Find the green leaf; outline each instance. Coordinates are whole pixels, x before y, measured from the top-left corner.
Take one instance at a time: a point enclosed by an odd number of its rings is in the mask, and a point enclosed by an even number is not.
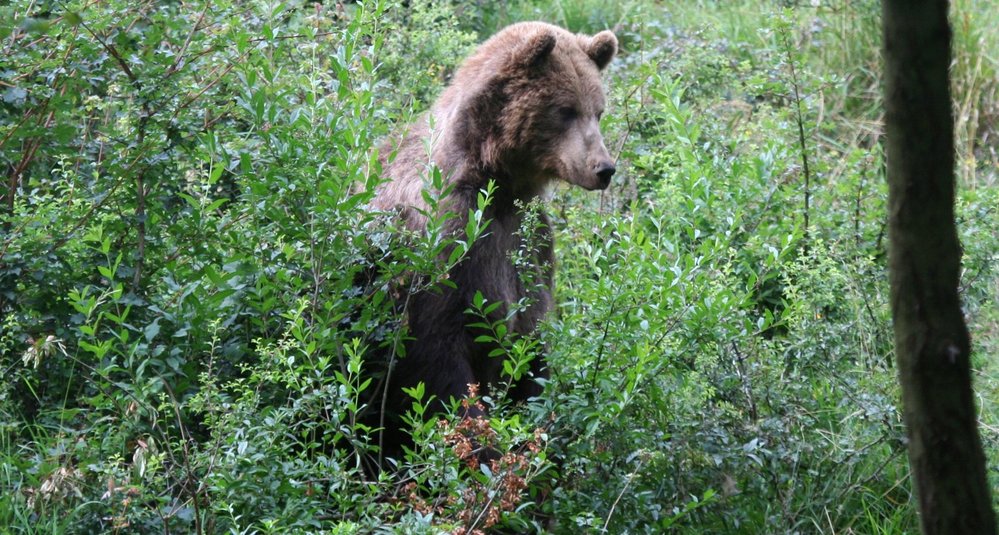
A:
[[[144,330],[144,335],[147,342],[151,342],[156,336],[160,332],[159,322],[159,318],[156,318],[152,323],[148,324]]]

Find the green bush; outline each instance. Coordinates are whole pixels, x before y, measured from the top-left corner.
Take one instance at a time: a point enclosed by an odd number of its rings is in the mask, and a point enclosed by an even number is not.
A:
[[[917,530],[895,384],[886,279],[884,162],[879,143],[877,2],[826,2],[783,9],[787,2],[535,2],[432,2],[139,4],[113,0],[96,4],[17,1],[0,8],[0,40],[6,62],[0,74],[0,157],[6,172],[0,216],[0,471],[0,523],[13,532],[394,532],[903,533]],[[543,351],[553,371],[542,398],[514,407],[501,396],[463,400],[446,414],[425,418],[426,392],[414,388],[413,447],[400,459],[381,459],[368,414],[379,405],[381,379],[406,338],[404,295],[438,281],[467,246],[443,234],[437,218],[421,236],[401,232],[392,217],[366,208],[379,177],[381,140],[425,110],[473,44],[509,22],[539,17],[586,33],[612,27],[622,38],[622,55],[610,66],[604,135],[620,169],[613,188],[598,195],[559,187],[543,207],[552,215],[557,248],[556,310],[536,339],[514,339],[501,323],[481,325],[510,361],[505,373],[514,378]],[[994,353],[997,346],[995,154],[989,154],[995,65],[979,52],[996,39],[980,2],[955,2],[955,94],[962,151],[958,213],[966,259],[962,291],[975,346],[984,440],[991,465],[999,458]],[[488,419],[461,420],[461,403],[489,405]],[[481,466],[471,449],[484,444],[505,455]],[[481,299],[468,314],[483,317],[492,304]],[[489,232],[484,220],[469,233]]]

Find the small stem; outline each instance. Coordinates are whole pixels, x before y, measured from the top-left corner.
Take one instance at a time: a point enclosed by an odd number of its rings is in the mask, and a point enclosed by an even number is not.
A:
[[[796,108],[796,121],[798,130],[800,151],[803,169],[804,181],[804,222],[803,226],[804,250],[808,252],[810,204],[810,172],[807,153],[807,148],[799,84],[796,72],[794,56],[791,46],[788,28],[782,28],[782,35],[789,67]]]

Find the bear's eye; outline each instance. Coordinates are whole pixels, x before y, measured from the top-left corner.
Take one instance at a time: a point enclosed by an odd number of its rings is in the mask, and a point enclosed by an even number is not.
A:
[[[574,107],[568,106],[562,106],[558,111],[560,118],[565,122],[570,122],[574,120],[578,117],[578,111]]]

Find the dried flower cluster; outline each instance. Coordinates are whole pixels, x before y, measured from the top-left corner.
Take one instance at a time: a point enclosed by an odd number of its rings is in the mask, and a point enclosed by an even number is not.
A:
[[[401,487],[398,502],[425,515],[433,513],[437,522],[453,526],[451,533],[458,535],[483,535],[491,528],[499,524],[504,513],[513,512],[520,505],[532,479],[536,474],[536,463],[532,462],[542,451],[546,438],[543,429],[536,429],[532,437],[519,445],[512,451],[501,453],[500,439],[485,415],[487,410],[478,397],[478,385],[468,385],[468,397],[462,401],[462,416],[457,419],[441,419],[436,424],[444,440],[467,470],[457,489],[450,491],[448,496],[429,497],[418,482],[410,481]],[[482,477],[483,472],[490,477]]]
[[[533,438],[515,450],[500,455],[495,431],[491,427],[488,419],[481,416],[463,418],[450,432],[445,434],[445,439],[468,469],[473,472],[481,470],[480,463],[487,458],[491,477],[484,483],[478,478],[469,478],[468,485],[461,493],[461,510],[456,514],[462,525],[452,532],[456,535],[480,535],[500,521],[502,513],[514,511],[521,501],[527,489],[532,456],[540,452],[543,435],[541,429],[536,430]],[[485,414],[485,409],[477,397],[478,385],[469,385],[469,396],[461,402],[465,414]],[[450,424],[443,419],[439,424],[446,427]]]
[[[83,496],[80,488],[82,484],[82,473],[76,468],[69,466],[61,466],[45,478],[37,490],[33,488],[27,488],[23,490],[27,497],[28,507],[33,508],[42,503],[58,502],[72,498],[79,498]]]

